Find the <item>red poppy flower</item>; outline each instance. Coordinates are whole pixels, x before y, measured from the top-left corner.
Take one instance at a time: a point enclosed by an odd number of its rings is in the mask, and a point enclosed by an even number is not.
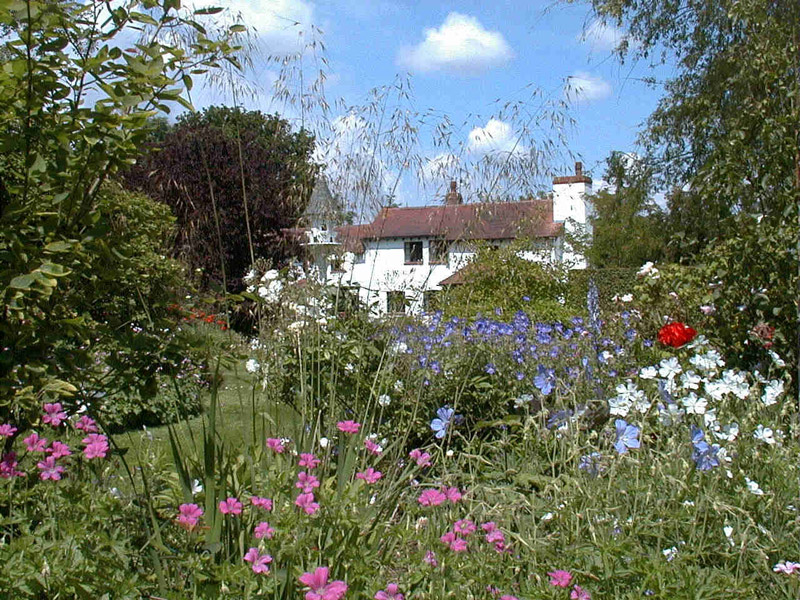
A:
[[[680,322],[672,322],[662,327],[658,333],[658,339],[662,344],[678,348],[691,341],[697,334],[696,330]]]

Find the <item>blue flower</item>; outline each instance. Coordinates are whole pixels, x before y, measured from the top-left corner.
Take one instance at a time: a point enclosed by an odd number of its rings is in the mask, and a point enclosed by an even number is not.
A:
[[[581,457],[578,467],[579,469],[584,471],[593,477],[597,477],[603,469],[602,460],[602,455],[597,452],[591,452],[593,453]]]
[[[534,378],[534,385],[543,395],[547,396],[552,392],[554,385],[552,374],[550,369],[546,369],[540,365],[539,368],[538,373]]]
[[[718,444],[709,445],[705,440],[704,432],[695,426],[691,427],[691,440],[693,447],[692,459],[695,461],[697,470],[706,471],[720,465],[718,455],[720,448]]]
[[[492,375],[496,373],[496,369],[494,364],[492,363],[488,363],[485,367],[485,372],[490,375]]]
[[[574,413],[569,409],[565,409],[552,413],[546,422],[546,429],[552,429],[554,428],[559,429],[566,428],[570,419],[571,419]]]
[[[449,424],[453,421],[454,415],[454,410],[447,406],[445,406],[438,409],[436,414],[438,418],[433,419],[430,424],[431,429],[433,430],[437,439],[442,439],[446,434]]]
[[[628,423],[623,419],[618,419],[615,421],[616,435],[616,439],[614,446],[619,454],[627,453],[628,449],[635,449],[640,448],[640,442],[638,438],[641,430],[637,427]]]

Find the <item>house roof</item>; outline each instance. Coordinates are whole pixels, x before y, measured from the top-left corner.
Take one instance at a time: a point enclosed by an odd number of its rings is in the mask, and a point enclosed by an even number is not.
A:
[[[518,202],[448,205],[402,208],[385,208],[380,211],[372,223],[339,228],[339,239],[346,244],[348,240],[357,240],[420,237],[437,237],[452,241],[461,240],[490,240],[513,239],[520,237],[556,237],[563,230],[563,223],[554,223],[552,199],[538,199]]]

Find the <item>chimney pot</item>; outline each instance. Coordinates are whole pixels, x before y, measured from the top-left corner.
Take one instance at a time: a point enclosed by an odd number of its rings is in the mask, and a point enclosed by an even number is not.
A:
[[[450,191],[446,194],[445,199],[445,203],[448,205],[455,205],[462,204],[463,199],[461,194],[457,190],[457,185],[455,180],[451,180],[450,185]]]
[[[582,162],[579,161],[575,163],[575,172],[576,176],[582,176],[583,174],[583,167]]]

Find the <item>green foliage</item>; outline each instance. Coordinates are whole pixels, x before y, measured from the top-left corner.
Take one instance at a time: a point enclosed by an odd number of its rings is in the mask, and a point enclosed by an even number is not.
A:
[[[573,305],[586,304],[589,290],[590,282],[594,282],[598,292],[599,305],[601,310],[613,313],[622,305],[621,298],[633,292],[636,281],[636,274],[641,264],[635,268],[622,267],[594,268],[572,270],[569,275],[569,296]]]
[[[165,233],[170,225],[166,213],[145,200],[120,193],[108,184],[118,171],[134,162],[149,134],[144,124],[157,112],[169,112],[168,102],[188,104],[182,95],[189,73],[215,68],[224,60],[235,62],[231,34],[223,31],[216,40],[188,12],[179,12],[175,2],[131,2],[107,12],[103,3],[13,1],[0,6],[0,23],[8,33],[1,46],[7,57],[0,74],[0,272],[3,317],[0,321],[0,414],[25,426],[44,400],[62,398],[87,401],[86,391],[96,391],[95,383],[144,389],[151,385],[161,363],[146,340],[152,340],[172,322],[165,321],[163,304],[176,280],[176,264],[161,258]],[[159,32],[165,27],[193,30],[190,48],[167,46]],[[107,368],[115,358],[125,371]],[[141,33],[137,44],[129,39]]]
[[[497,248],[486,245],[480,246],[471,262],[461,270],[462,283],[450,286],[442,294],[440,305],[446,316],[469,317],[477,314],[494,315],[498,309],[504,314],[510,315],[523,309],[534,318],[547,321],[567,319],[575,315],[583,304],[571,305],[564,304],[568,291],[568,270],[550,260],[534,261],[523,258],[523,254],[538,253],[533,243],[522,240],[510,245]]]
[[[177,219],[173,252],[183,258],[193,270],[199,269],[201,284],[219,286],[226,282],[230,291],[241,291],[243,275],[257,257],[282,267],[299,249],[286,242],[284,230],[295,226],[310,196],[316,168],[310,158],[314,145],[313,137],[303,129],[294,133],[286,120],[258,112],[226,107],[210,107],[199,113],[185,113],[171,129],[125,175],[126,185],[143,191],[171,208]]]
[[[608,167],[605,177],[614,187],[614,191],[604,190],[593,195],[591,199],[594,207],[594,215],[591,219],[592,239],[586,254],[587,259],[593,267],[638,267],[648,261],[657,261],[662,258],[669,233],[665,228],[665,214],[650,198],[652,173],[642,162],[616,151],[607,159]]]

